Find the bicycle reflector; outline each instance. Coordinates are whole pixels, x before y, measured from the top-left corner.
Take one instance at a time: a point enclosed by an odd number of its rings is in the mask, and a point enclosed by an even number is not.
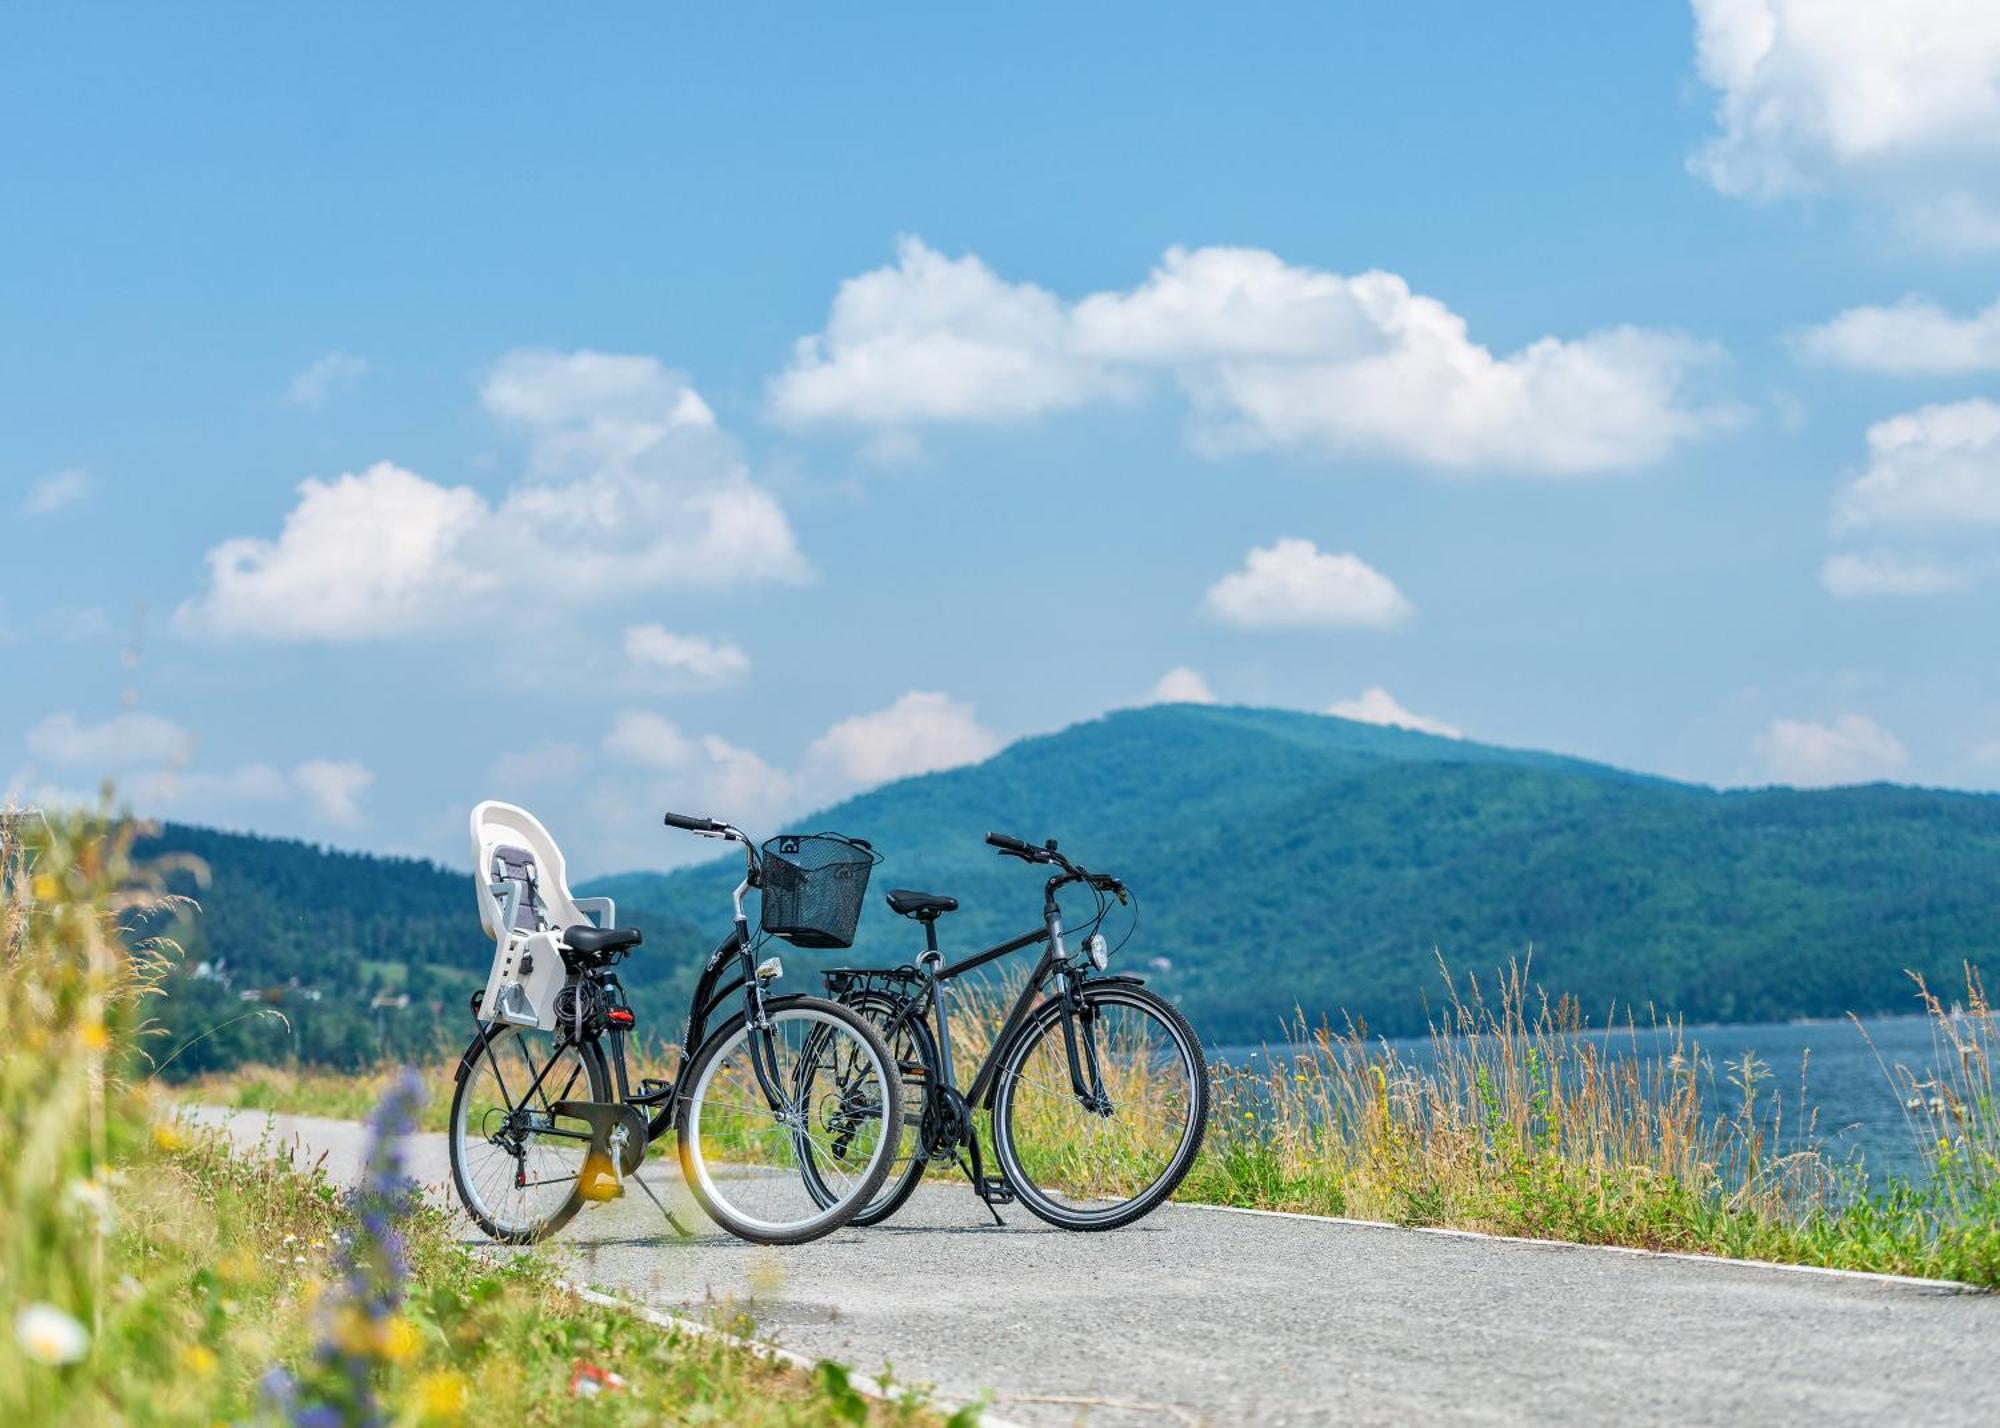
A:
[[[1085,940],[1084,949],[1090,961],[1101,972],[1107,968],[1109,952],[1106,940],[1102,934],[1093,933]]]

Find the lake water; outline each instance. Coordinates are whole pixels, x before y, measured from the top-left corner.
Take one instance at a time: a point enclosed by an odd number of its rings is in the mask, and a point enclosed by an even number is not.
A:
[[[1782,1095],[1788,1147],[1801,1089],[1801,1065],[1805,1068],[1804,1094],[1807,1110],[1817,1113],[1817,1135],[1823,1149],[1836,1161],[1861,1156],[1870,1170],[1920,1176],[1924,1170],[1900,1095],[1883,1066],[1901,1064],[1926,1071],[1936,1063],[1932,1024],[1926,1016],[1864,1019],[1859,1030],[1852,1021],[1688,1027],[1684,1036],[1711,1067],[1712,1109],[1719,1114],[1733,1113],[1738,1101],[1726,1067],[1749,1053],[1764,1065],[1765,1089]],[[1599,1042],[1614,1054],[1648,1056],[1663,1053],[1670,1041],[1668,1033],[1640,1031],[1635,1037],[1621,1032]],[[1385,1039],[1409,1065],[1424,1067],[1432,1060],[1428,1038]],[[1251,1067],[1263,1064],[1264,1049],[1252,1046],[1224,1046],[1216,1053],[1231,1065]]]

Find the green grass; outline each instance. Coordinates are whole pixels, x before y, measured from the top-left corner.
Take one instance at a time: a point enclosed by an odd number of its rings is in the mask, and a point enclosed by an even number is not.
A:
[[[189,1133],[144,1079],[148,1003],[172,949],[127,944],[120,916],[157,897],[156,873],[130,861],[130,829],[81,818],[58,826],[30,873],[0,846],[0,1045],[0,1292],[0,1424],[198,1424],[277,1420],[312,1409],[370,1399],[398,1426],[465,1423],[718,1423],[760,1425],[932,1422],[919,1399],[889,1405],[861,1398],[837,1364],[800,1373],[717,1339],[583,1303],[561,1289],[545,1258],[485,1259],[460,1244],[445,1213],[417,1202],[392,1213],[272,1154],[232,1155],[219,1137]],[[377,1276],[394,1294],[365,1302],[346,1279],[349,1262],[389,1264],[393,1238],[407,1263]],[[571,1390],[579,1365],[621,1377],[624,1385],[581,1404]],[[293,1386],[289,1412],[270,1393],[276,1382]]]

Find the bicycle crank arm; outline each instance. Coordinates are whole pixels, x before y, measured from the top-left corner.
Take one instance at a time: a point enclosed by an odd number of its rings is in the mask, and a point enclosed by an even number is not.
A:
[[[604,1201],[623,1196],[622,1176],[634,1174],[643,1160],[648,1143],[647,1118],[638,1108],[624,1104],[586,1101],[559,1101],[550,1108],[555,1116],[579,1120],[590,1126],[590,1143],[579,1178],[579,1192],[585,1200]]]

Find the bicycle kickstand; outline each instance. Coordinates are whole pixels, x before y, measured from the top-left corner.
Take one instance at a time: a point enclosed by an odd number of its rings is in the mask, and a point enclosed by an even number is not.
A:
[[[635,1172],[628,1178],[638,1184],[648,1197],[661,1211],[669,1224],[678,1237],[685,1240],[693,1238],[693,1233],[681,1223],[672,1210],[668,1209],[641,1176]]]
[[[997,1225],[1004,1228],[1006,1224],[995,1206],[992,1188],[983,1173],[983,1166],[976,1132],[970,1142],[971,1161],[969,1165],[962,1153],[958,1158],[958,1164],[967,1175],[975,1190]]]

